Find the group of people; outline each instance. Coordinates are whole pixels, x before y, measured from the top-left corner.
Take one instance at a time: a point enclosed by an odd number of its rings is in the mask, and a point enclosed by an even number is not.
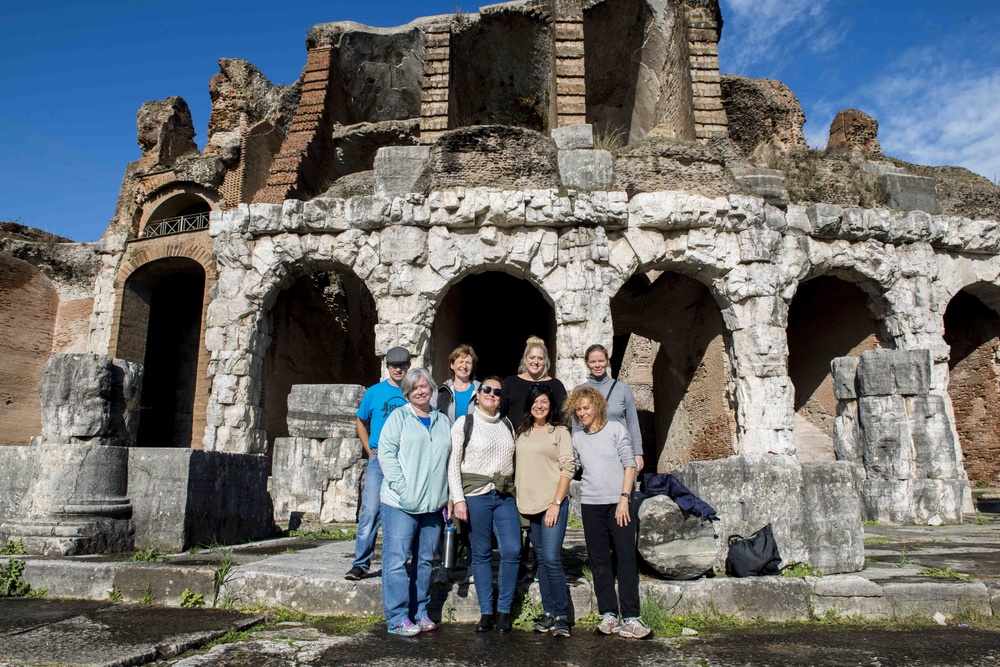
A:
[[[425,368],[411,368],[410,352],[398,346],[387,351],[388,379],[368,389],[357,412],[357,431],[369,458],[356,544],[356,557],[346,577],[355,581],[367,575],[379,525],[383,528],[382,591],[385,621],[391,634],[411,636],[437,629],[428,612],[433,563],[445,521],[459,520],[468,532],[472,577],[482,615],[474,630],[508,632],[521,558],[521,529],[524,522],[536,555],[543,610],[532,629],[569,638],[568,595],[561,550],[567,526],[569,484],[578,471],[584,533],[600,615],[596,632],[642,639],[651,633],[640,617],[635,525],[630,503],[634,480],[644,463],[634,398],[628,384],[609,377],[607,349],[593,344],[585,353],[589,379],[569,393],[550,373],[550,359],[544,341],[532,336],[527,342],[517,374],[501,380],[497,375],[475,380],[478,357],[470,345],[460,345],[449,355],[450,377],[439,387]],[[494,537],[500,553],[495,600],[492,565]]]

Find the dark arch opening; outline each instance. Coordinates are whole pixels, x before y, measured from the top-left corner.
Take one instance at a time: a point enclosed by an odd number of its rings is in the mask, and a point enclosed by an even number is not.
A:
[[[495,375],[501,377],[516,374],[527,338],[534,335],[546,341],[553,366],[549,372],[555,374],[555,341],[556,327],[554,310],[537,288],[529,282],[499,271],[490,271],[469,276],[452,286],[443,299],[436,314],[432,334],[432,367],[438,383],[450,378],[448,357],[452,350],[460,344],[469,344],[475,349],[479,360],[476,374],[480,378]]]
[[[626,283],[611,302],[614,328],[613,374],[630,384],[635,395],[643,437],[644,449],[649,468],[664,472],[696,460],[712,460],[732,455],[735,438],[735,424],[728,385],[729,367],[725,327],[718,305],[707,288],[696,280],[677,273],[637,275]]]
[[[820,276],[801,284],[790,306],[787,325],[788,373],[794,388],[795,423],[794,428],[796,447],[799,459],[803,461],[835,460],[833,440],[834,427],[837,411],[837,400],[834,396],[830,364],[835,357],[859,355],[863,351],[879,348],[878,324],[869,311],[869,297],[856,285],[834,276]]]
[[[192,442],[199,354],[201,350],[205,271],[199,263],[187,258],[165,258],[144,265],[129,276],[125,284],[119,325],[118,356],[130,361],[141,361],[144,366],[143,383],[137,444],[141,446],[168,447],[190,447]]]
[[[955,423],[962,449],[965,469],[971,482],[983,482],[996,485],[1000,479],[1000,438],[997,433],[997,424],[1000,419],[1000,390],[998,384],[997,352],[1000,345],[1000,317],[977,297],[963,289],[949,303],[944,316],[944,340],[950,347],[948,392],[952,402],[955,416]]]
[[[267,432],[269,456],[275,439],[288,436],[287,419],[287,400],[293,384],[360,384],[366,386],[376,383],[380,376],[379,361],[375,354],[375,327],[377,316],[375,301],[364,282],[356,277],[332,271],[320,271],[300,277],[280,293],[267,315],[266,326],[272,341],[264,354],[260,403],[262,410],[262,426]]]

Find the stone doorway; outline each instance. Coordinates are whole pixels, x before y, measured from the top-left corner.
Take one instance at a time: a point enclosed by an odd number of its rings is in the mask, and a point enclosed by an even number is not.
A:
[[[972,288],[980,293],[983,299],[967,290],[959,291],[949,303],[944,316],[945,341],[950,347],[948,392],[953,405],[956,426],[962,451],[965,469],[971,483],[984,482],[994,486],[1000,483],[1000,438],[997,434],[997,425],[1000,418],[1000,393],[997,354],[1000,347],[1000,318],[995,310],[985,304],[1000,301],[980,284]]]
[[[787,326],[788,372],[795,391],[795,409],[794,432],[797,455],[800,461],[834,461],[835,455],[833,440],[837,401],[834,396],[830,364],[834,357],[859,355],[863,351],[879,348],[878,324],[869,311],[869,296],[856,285],[834,276],[821,276],[801,283],[790,307]]]
[[[202,434],[193,434],[195,409],[205,410],[204,399],[196,406],[199,360],[203,345],[202,325],[206,276],[203,267],[196,261],[181,257],[159,259],[140,267],[127,278],[123,287],[116,355],[126,360],[141,362],[144,366],[137,445],[155,447],[183,447],[200,446]]]
[[[556,327],[554,310],[539,290],[529,282],[500,271],[491,271],[468,276],[452,286],[442,300],[436,314],[431,339],[432,370],[437,381],[442,382],[450,377],[448,358],[452,350],[460,344],[469,344],[474,348],[479,358],[476,374],[479,379],[495,374],[502,378],[516,373],[522,356],[527,338],[534,335],[546,340],[552,363],[551,373],[555,373],[555,339]]]
[[[299,278],[279,293],[274,305],[266,315],[266,329],[271,339],[264,356],[260,402],[262,410],[262,428],[267,431],[268,448],[266,453],[270,456],[275,438],[288,437],[287,418],[287,400],[293,384],[357,384],[368,386],[380,380],[380,364],[375,352],[374,326],[378,322],[374,298],[364,283],[356,277],[334,271],[319,271]]]
[[[725,328],[718,305],[704,285],[682,274],[653,272],[631,278],[611,302],[615,338],[611,362],[613,375],[629,383],[635,394],[649,470],[665,472],[693,461],[723,458],[734,453],[735,424],[728,384],[729,368]]]

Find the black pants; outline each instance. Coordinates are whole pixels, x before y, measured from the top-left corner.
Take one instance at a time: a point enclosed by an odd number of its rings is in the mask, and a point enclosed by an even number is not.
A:
[[[586,546],[592,570],[594,588],[600,614],[619,612],[620,599],[620,612],[623,618],[640,617],[640,607],[636,549],[635,520],[633,516],[627,526],[619,526],[614,518],[617,504],[599,505],[585,505],[581,509]],[[612,549],[617,556],[617,572],[618,596],[616,596]]]

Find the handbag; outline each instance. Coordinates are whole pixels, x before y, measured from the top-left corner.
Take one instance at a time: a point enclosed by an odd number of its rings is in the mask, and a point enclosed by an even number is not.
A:
[[[739,577],[773,575],[778,573],[781,559],[777,544],[774,537],[771,524],[768,524],[747,538],[737,535],[731,535],[728,539],[728,554],[726,560],[726,575],[734,577]]]

